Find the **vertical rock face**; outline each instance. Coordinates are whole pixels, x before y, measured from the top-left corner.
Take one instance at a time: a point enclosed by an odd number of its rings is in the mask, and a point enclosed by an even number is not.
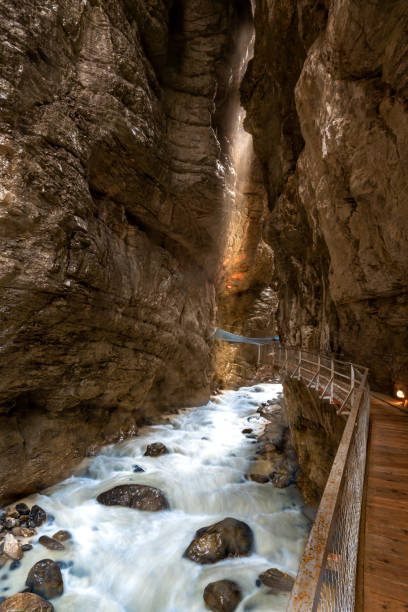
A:
[[[247,110],[246,127],[253,134],[255,150],[262,164],[270,209],[266,235],[274,250],[276,277],[279,287],[279,319],[281,332],[286,341],[342,352],[348,358],[368,365],[374,384],[388,390],[397,379],[407,382],[408,360],[408,223],[407,186],[408,140],[407,87],[408,71],[406,30],[408,22],[407,2],[392,0],[356,3],[351,1],[329,0],[318,2],[287,0],[258,0],[255,16],[256,39],[254,58],[250,64],[241,90],[243,103]]]
[[[249,336],[267,336],[275,332],[275,315],[277,304],[276,292],[272,286],[274,266],[272,248],[263,240],[263,228],[267,214],[267,200],[261,165],[254,154],[252,138],[244,129],[245,112],[240,103],[239,88],[249,60],[253,52],[254,32],[252,18],[242,27],[239,42],[238,67],[235,80],[231,82],[224,115],[229,116],[229,121],[225,121],[228,131],[225,135],[225,148],[229,154],[225,156],[226,174],[225,198],[227,206],[227,228],[217,293],[217,325],[226,330]],[[238,386],[254,380],[257,354],[257,347],[239,344],[229,345],[224,342],[218,342],[215,353],[215,385]]]
[[[296,481],[307,503],[315,505],[320,501],[341,437],[344,427],[345,420],[336,413],[334,406],[321,399],[315,391],[310,389],[301,381],[287,378],[284,382],[284,394],[292,443],[295,449],[300,466],[300,470],[296,477]]]
[[[213,330],[215,298],[214,284],[225,226],[224,177],[220,167],[221,108],[226,94],[240,21],[248,16],[249,2],[214,0],[134,1],[126,0],[65,0],[61,2],[4,0],[0,8],[1,77],[0,82],[1,263],[0,278],[2,312],[0,448],[1,481],[0,499],[6,500],[55,481],[92,447],[133,431],[148,409],[203,401],[209,392],[211,335]]]

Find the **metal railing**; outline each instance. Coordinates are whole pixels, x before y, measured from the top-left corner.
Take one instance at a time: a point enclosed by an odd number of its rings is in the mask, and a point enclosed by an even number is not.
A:
[[[355,606],[356,576],[361,509],[363,494],[370,401],[370,393],[367,379],[368,370],[361,366],[337,360],[328,355],[316,354],[302,349],[282,346],[278,341],[262,346],[262,363],[268,363],[275,366],[284,374],[303,381],[306,385],[335,406],[337,413],[347,417],[345,427],[300,565],[287,608],[287,612],[352,612]]]

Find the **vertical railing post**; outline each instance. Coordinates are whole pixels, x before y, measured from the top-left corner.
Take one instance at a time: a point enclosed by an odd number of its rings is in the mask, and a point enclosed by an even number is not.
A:
[[[301,378],[301,367],[302,355],[302,351],[303,350],[299,349],[298,364],[299,369],[298,374],[298,380],[302,379]]]
[[[350,364],[351,372],[350,378],[351,382],[350,393],[351,403],[351,407],[353,406],[355,397],[355,391],[354,393],[355,385],[355,373],[353,364]]]
[[[321,361],[320,357],[320,353],[318,353],[318,360],[317,364],[318,368],[317,378],[316,387],[317,392],[319,393],[320,377]]]
[[[258,359],[257,363],[258,367],[259,367],[261,360],[261,344],[258,344]]]
[[[330,403],[333,403],[334,391],[334,360],[332,357],[331,362],[331,380],[330,399]]]

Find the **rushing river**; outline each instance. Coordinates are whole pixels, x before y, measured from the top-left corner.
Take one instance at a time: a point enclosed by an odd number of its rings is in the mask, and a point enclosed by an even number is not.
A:
[[[8,596],[24,588],[27,573],[35,562],[44,558],[72,562],[72,566],[63,569],[64,595],[52,601],[57,612],[204,612],[203,591],[207,583],[225,578],[233,580],[240,585],[244,597],[236,612],[285,611],[288,594],[268,595],[266,587],[257,587],[255,583],[259,574],[272,566],[295,576],[310,524],[302,510],[302,501],[296,487],[281,489],[245,480],[244,476],[257,445],[240,431],[247,426],[259,431],[265,421],[255,413],[260,404],[277,396],[281,391],[281,385],[263,384],[221,394],[202,407],[182,411],[167,423],[146,427],[133,439],[103,448],[99,455],[83,463],[77,475],[24,501],[38,504],[55,519],[39,528],[33,549],[25,554],[20,567],[14,571],[0,570],[0,595]],[[197,530],[228,516],[245,521],[252,529],[256,538],[252,556],[225,560],[212,565],[199,565],[181,556]],[[119,507],[107,507],[96,503],[96,496],[101,492],[122,483],[148,484],[162,489],[170,503],[170,510],[154,513]],[[64,551],[50,551],[35,543],[40,535],[51,535],[59,529],[68,529],[74,538]],[[146,445],[159,440],[168,447],[170,453],[159,457],[144,457]],[[146,472],[133,473],[134,464],[141,466]]]

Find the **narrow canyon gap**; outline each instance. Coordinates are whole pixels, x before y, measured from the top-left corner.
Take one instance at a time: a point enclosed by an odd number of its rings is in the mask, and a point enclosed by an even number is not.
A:
[[[105,443],[133,434],[150,417],[164,410],[206,402],[213,386],[242,384],[254,374],[254,355],[244,349],[216,348],[212,337],[216,324],[252,335],[278,332],[285,342],[335,352],[369,367],[372,385],[391,391],[394,383],[407,384],[408,346],[407,119],[407,4],[402,0],[355,3],[350,0],[258,0],[253,4],[243,0],[106,0],[64,0],[60,2],[5,0],[0,7],[1,76],[0,83],[1,260],[0,499],[5,502],[60,480],[83,457]],[[253,154],[246,158],[246,174],[233,180],[236,130],[245,141],[244,129],[253,136]],[[245,75],[241,82],[243,56],[251,41],[253,7],[255,36]]]

